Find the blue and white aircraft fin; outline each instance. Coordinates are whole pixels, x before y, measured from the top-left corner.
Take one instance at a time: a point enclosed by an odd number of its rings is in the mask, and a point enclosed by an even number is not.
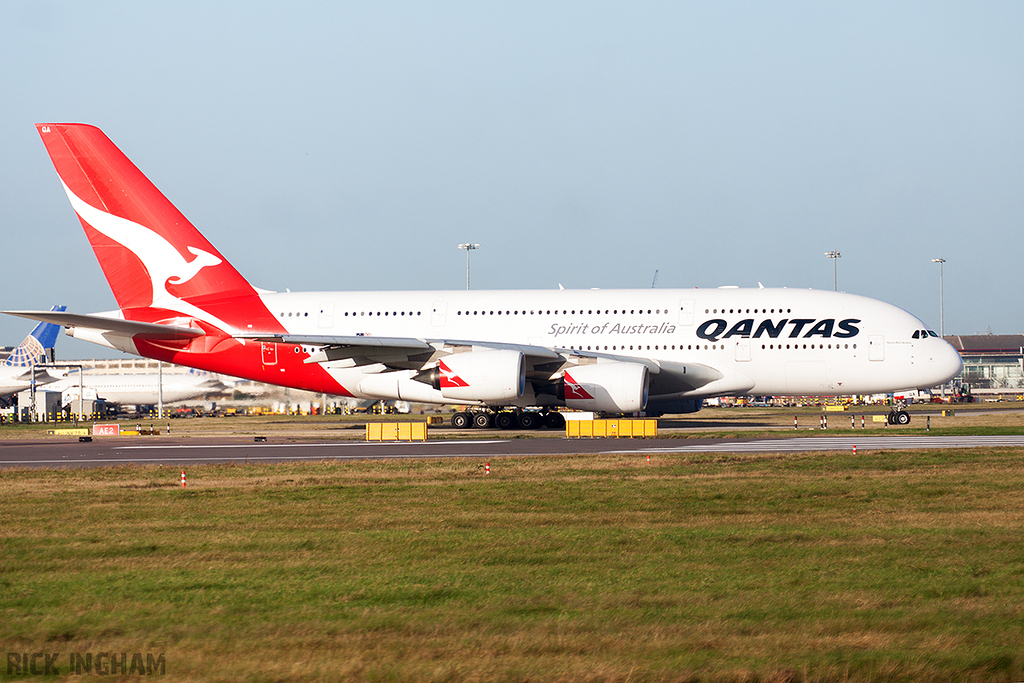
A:
[[[45,356],[45,351],[55,346],[56,341],[60,326],[52,323],[40,322],[31,332],[19,346],[15,348],[4,363],[5,366],[28,368],[39,363],[41,357]],[[66,310],[66,306],[62,305],[53,306],[50,310],[62,312]]]

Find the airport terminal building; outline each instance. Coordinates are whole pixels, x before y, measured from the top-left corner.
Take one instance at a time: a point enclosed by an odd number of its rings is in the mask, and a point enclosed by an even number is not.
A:
[[[959,351],[963,360],[963,369],[960,376],[952,382],[968,385],[973,395],[1012,394],[1024,394],[1024,335],[989,335],[948,335],[944,338]]]

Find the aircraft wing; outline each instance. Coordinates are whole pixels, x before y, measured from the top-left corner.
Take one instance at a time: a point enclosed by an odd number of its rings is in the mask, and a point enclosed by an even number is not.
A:
[[[587,352],[573,350],[564,352],[573,356],[588,357],[645,365],[649,370],[651,381],[650,392],[652,396],[674,395],[692,391],[724,377],[723,373],[711,366],[698,363],[691,363]]]
[[[563,360],[563,355],[546,347],[510,343],[461,340],[366,336],[362,335],[345,336],[298,335],[288,334],[280,335],[272,334],[268,335],[242,335],[248,339],[322,347],[306,359],[306,364],[351,359],[360,364],[367,362],[379,362],[394,368],[407,368],[418,367],[416,361],[429,361],[434,354],[447,347],[469,347],[520,351],[527,357],[535,360],[550,361]]]
[[[399,337],[286,335],[257,335],[245,337],[250,339],[322,347],[306,359],[305,363],[319,363],[342,360],[349,360],[356,364],[380,363],[394,369],[418,369],[436,358],[434,354],[447,347],[473,347],[479,349],[496,349],[520,351],[537,366],[545,367],[545,373],[552,374],[588,358],[641,364],[647,367],[651,375],[651,394],[656,395],[676,394],[691,391],[723,377],[722,373],[713,367],[696,363],[685,363],[545,347],[533,345],[465,340],[403,338]]]
[[[78,327],[108,331],[129,335],[144,334],[164,338],[188,338],[202,336],[206,333],[201,329],[154,323],[147,323],[100,315],[90,315],[51,311],[0,311],[0,313],[51,323],[67,327]]]
[[[415,350],[430,350],[434,348],[426,340],[413,338],[395,337],[384,337],[357,335],[343,336],[309,335],[278,334],[267,334],[263,335],[241,335],[240,338],[251,339],[259,341],[316,346],[361,349],[384,348],[391,348]]]

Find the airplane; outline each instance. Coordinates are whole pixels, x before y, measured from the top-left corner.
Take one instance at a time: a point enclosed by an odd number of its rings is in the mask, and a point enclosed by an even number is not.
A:
[[[122,405],[150,405],[158,403],[162,394],[162,400],[168,404],[200,397],[212,392],[223,390],[225,386],[214,376],[193,369],[184,374],[168,373],[160,375],[152,373],[141,374],[82,374],[73,371],[45,388],[50,391],[61,391],[63,405],[71,405],[81,397],[89,400],[102,399],[107,402]]]
[[[57,381],[57,377],[52,376],[43,369],[33,371],[33,367],[45,361],[46,349],[54,348],[60,324],[40,322],[0,366],[0,399],[5,399],[21,391],[31,388],[33,381],[39,386]],[[66,311],[66,306],[54,306],[50,311],[61,312]]]
[[[94,314],[10,311],[6,313],[63,325],[67,334],[128,353],[262,382],[348,397],[460,405],[452,426],[555,427],[564,423],[559,407],[611,414],[696,412],[708,397],[738,395],[845,395],[881,393],[911,387],[931,388],[956,376],[963,366],[959,354],[913,314],[875,299],[839,292],[782,288],[710,289],[309,292],[276,292],[254,288],[99,128],[84,124],[44,123],[36,127],[116,299],[120,310]]]

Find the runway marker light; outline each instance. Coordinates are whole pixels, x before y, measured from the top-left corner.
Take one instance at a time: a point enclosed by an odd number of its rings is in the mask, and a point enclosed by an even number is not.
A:
[[[853,448],[853,455],[856,455],[857,453],[857,447],[854,443]]]
[[[488,461],[486,464],[485,462],[485,475],[489,475],[490,473],[490,466]]]
[[[186,488],[186,475],[184,470],[182,471],[181,472],[181,484],[182,488]]]
[[[798,420],[796,415],[794,415],[794,429],[798,429]]]
[[[648,454],[647,453],[646,459],[648,464],[652,463],[651,462],[651,456]]]

